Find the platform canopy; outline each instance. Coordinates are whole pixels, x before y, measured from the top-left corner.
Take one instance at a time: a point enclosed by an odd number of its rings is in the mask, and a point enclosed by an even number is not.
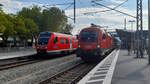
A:
[[[138,33],[136,31],[126,30],[121,29],[117,29],[116,31],[122,42],[122,47],[123,45],[125,49],[127,46],[135,43],[137,37],[136,33]],[[148,30],[143,30],[143,38],[146,40],[148,37]]]

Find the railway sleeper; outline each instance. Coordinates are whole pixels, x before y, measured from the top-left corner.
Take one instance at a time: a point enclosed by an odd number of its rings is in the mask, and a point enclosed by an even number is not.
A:
[[[73,79],[67,80],[69,79],[61,79],[59,80],[60,79],[54,81],[61,81],[63,83],[64,82],[68,82],[72,80]]]
[[[52,80],[51,83],[48,84],[67,84],[71,81],[69,80]]]
[[[73,75],[75,76],[70,75],[72,76],[60,76],[63,78],[68,79],[72,79],[78,76],[76,75],[77,76]],[[79,73],[79,75],[80,75],[80,74]]]
[[[71,80],[75,78],[73,77],[69,78],[58,78],[55,80]]]
[[[72,75],[79,75],[83,72],[70,72],[67,74]]]

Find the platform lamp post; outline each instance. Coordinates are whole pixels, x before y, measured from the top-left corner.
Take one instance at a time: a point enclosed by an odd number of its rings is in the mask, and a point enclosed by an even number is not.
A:
[[[149,56],[148,63],[150,66],[150,0],[148,0],[148,43],[149,41],[148,46],[148,54]]]
[[[4,33],[0,32],[0,36],[4,35],[2,34]],[[0,7],[4,6],[2,5],[4,4],[0,4]]]
[[[135,20],[129,20],[128,22],[132,23],[131,24],[131,30],[133,33],[133,39],[132,37],[132,33],[131,36],[131,42],[132,48],[136,47],[134,45],[135,39],[135,35],[133,31],[133,22],[134,24]]]

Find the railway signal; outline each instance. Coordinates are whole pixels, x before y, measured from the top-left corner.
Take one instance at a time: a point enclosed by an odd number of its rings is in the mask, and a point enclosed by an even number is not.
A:
[[[74,0],[74,23],[76,23],[76,0]]]

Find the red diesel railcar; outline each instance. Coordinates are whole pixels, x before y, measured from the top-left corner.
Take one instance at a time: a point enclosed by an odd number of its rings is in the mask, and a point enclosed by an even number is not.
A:
[[[78,48],[76,53],[78,57],[80,57],[85,61],[100,61],[103,57],[105,53],[111,49],[112,49],[113,45],[113,40],[110,34],[105,32],[100,26],[91,25],[93,26],[86,28],[85,28],[82,30],[81,31],[78,37]]]
[[[64,34],[52,32],[41,32],[38,38],[38,42],[36,47],[37,51],[38,54],[45,53],[53,53],[53,54],[57,53],[66,52],[71,52],[77,49],[78,45],[78,41],[75,36]]]

